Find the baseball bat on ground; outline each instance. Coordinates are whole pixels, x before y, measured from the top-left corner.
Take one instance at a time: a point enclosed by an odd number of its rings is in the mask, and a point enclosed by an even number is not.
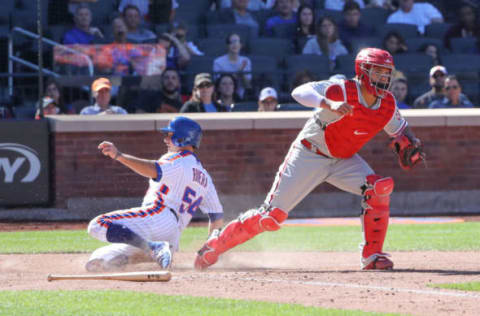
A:
[[[139,272],[112,273],[100,274],[86,274],[72,275],[54,274],[50,274],[46,277],[48,281],[61,280],[119,280],[123,281],[144,282],[165,282],[170,281],[171,277],[171,273],[168,271],[143,271]]]

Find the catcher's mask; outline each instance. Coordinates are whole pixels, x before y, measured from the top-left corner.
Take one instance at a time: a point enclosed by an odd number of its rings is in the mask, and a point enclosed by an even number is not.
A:
[[[390,53],[384,50],[376,48],[363,48],[357,55],[355,61],[355,70],[357,78],[359,79],[366,88],[368,92],[381,98],[385,97],[386,93],[390,88],[394,71],[394,67],[393,58]],[[388,72],[378,72],[378,67],[388,69]],[[375,77],[377,81],[373,82],[372,77]],[[386,78],[383,81],[382,78]]]
[[[190,145],[198,149],[200,145],[202,134],[202,130],[199,124],[193,120],[182,116],[178,116],[169,122],[169,125],[166,127],[160,130],[166,133],[172,132],[173,134],[171,138],[174,145],[178,147],[182,147]]]

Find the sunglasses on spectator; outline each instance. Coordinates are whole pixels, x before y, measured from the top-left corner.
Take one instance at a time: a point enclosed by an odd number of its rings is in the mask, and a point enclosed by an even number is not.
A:
[[[433,75],[433,79],[434,77],[435,79],[440,77],[444,77],[446,75],[443,73],[437,73]]]
[[[199,89],[206,88],[208,88],[214,85],[211,83],[201,83],[203,84],[200,84],[196,87]]]
[[[447,91],[451,89],[457,90],[459,87],[458,85],[453,85],[455,86],[446,86],[446,88],[445,88]]]

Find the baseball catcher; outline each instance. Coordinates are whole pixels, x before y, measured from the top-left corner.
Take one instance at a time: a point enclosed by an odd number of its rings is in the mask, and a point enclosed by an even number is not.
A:
[[[394,187],[393,179],[375,173],[365,160],[358,155],[358,151],[379,132],[383,130],[393,139],[391,146],[397,152],[401,167],[408,170],[424,158],[421,143],[410,130],[407,123],[398,110],[395,99],[389,90],[394,70],[393,57],[386,51],[374,48],[366,48],[359,52],[355,60],[355,77],[351,79],[338,79],[307,83],[294,89],[291,96],[302,105],[316,109],[291,146],[284,161],[280,166],[271,189],[261,207],[247,211],[221,229],[213,232],[205,244],[198,252],[195,262],[196,269],[204,269],[215,263],[221,254],[265,231],[274,231],[279,229],[291,210],[320,183],[327,182],[340,189],[363,197],[361,218],[364,240],[361,253],[361,269],[366,270],[376,269],[381,270],[392,269],[394,265],[388,254],[383,252],[383,245],[388,228],[390,196]]]

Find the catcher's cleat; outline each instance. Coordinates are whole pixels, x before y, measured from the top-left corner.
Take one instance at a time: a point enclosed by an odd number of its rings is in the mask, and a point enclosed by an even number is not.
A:
[[[167,242],[152,242],[150,246],[151,248],[151,256],[163,269],[167,269],[170,268],[172,260],[172,254],[170,248],[170,244]]]
[[[392,270],[394,265],[392,261],[387,258],[391,255],[384,253],[376,253],[366,258],[362,257],[361,262],[361,263],[362,270]]]

